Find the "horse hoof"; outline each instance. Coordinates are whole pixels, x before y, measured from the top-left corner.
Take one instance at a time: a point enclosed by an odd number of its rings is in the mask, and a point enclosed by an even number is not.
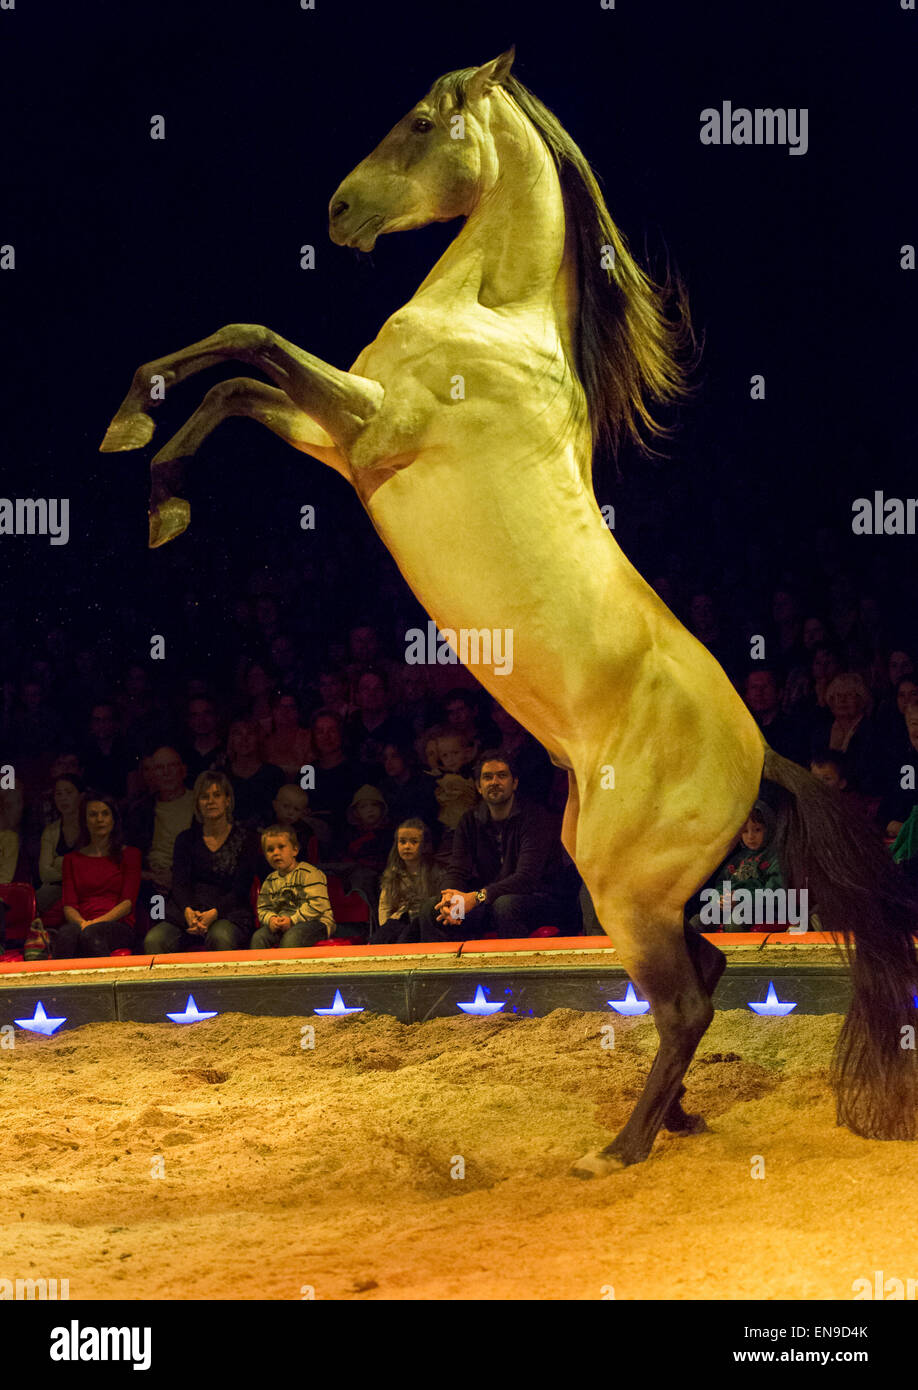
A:
[[[699,1114],[683,1114],[676,1122],[664,1124],[666,1131],[675,1135],[690,1135],[699,1133],[708,1132],[708,1127],[703,1116]]]
[[[149,514],[149,548],[156,548],[166,544],[186,530],[190,521],[190,505],[186,500],[178,497],[170,497]]]
[[[147,415],[141,412],[133,412],[120,418],[116,416],[110,424],[100,447],[100,452],[126,451],[144,447],[152,438],[155,428],[153,420]]]
[[[569,1170],[569,1175],[583,1179],[589,1179],[597,1177],[604,1177],[624,1170],[628,1165],[617,1155],[608,1155],[599,1150],[587,1154],[577,1161]]]

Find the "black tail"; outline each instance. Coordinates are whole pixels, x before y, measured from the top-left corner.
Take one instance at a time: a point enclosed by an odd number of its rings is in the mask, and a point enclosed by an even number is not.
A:
[[[788,887],[807,888],[811,907],[817,912],[823,929],[842,936],[852,974],[853,1000],[841,1030],[832,1061],[831,1078],[836,1094],[838,1122],[867,1138],[915,1139],[918,1114],[918,1006],[918,966],[912,933],[918,930],[918,900],[904,875],[881,844],[839,797],[801,767],[767,748],[763,776],[787,792],[778,810],[778,842]]]

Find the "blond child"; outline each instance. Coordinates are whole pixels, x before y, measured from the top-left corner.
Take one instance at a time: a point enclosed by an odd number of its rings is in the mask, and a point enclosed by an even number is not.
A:
[[[299,842],[295,833],[288,827],[274,824],[261,835],[262,851],[272,870],[260,888],[256,908],[259,925],[251,940],[252,949],[303,947],[313,946],[327,939],[335,929],[325,874],[314,866],[298,860]]]

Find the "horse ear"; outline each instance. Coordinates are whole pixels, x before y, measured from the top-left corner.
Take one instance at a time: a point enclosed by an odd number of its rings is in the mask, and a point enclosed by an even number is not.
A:
[[[469,89],[470,99],[475,100],[484,95],[493,87],[499,85],[509,76],[515,57],[515,45],[511,45],[503,54],[478,68],[471,79]]]

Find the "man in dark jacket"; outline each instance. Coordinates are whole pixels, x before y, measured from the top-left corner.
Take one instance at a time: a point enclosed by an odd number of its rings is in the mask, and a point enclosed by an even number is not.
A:
[[[517,781],[510,759],[502,751],[482,753],[475,770],[481,805],[465,813],[456,827],[447,874],[448,885],[438,898],[427,899],[420,912],[421,940],[475,939],[493,931],[503,938],[525,937],[542,925],[556,925],[564,935],[580,931],[578,902],[579,876],[563,849],[555,819],[541,806],[516,798]]]

